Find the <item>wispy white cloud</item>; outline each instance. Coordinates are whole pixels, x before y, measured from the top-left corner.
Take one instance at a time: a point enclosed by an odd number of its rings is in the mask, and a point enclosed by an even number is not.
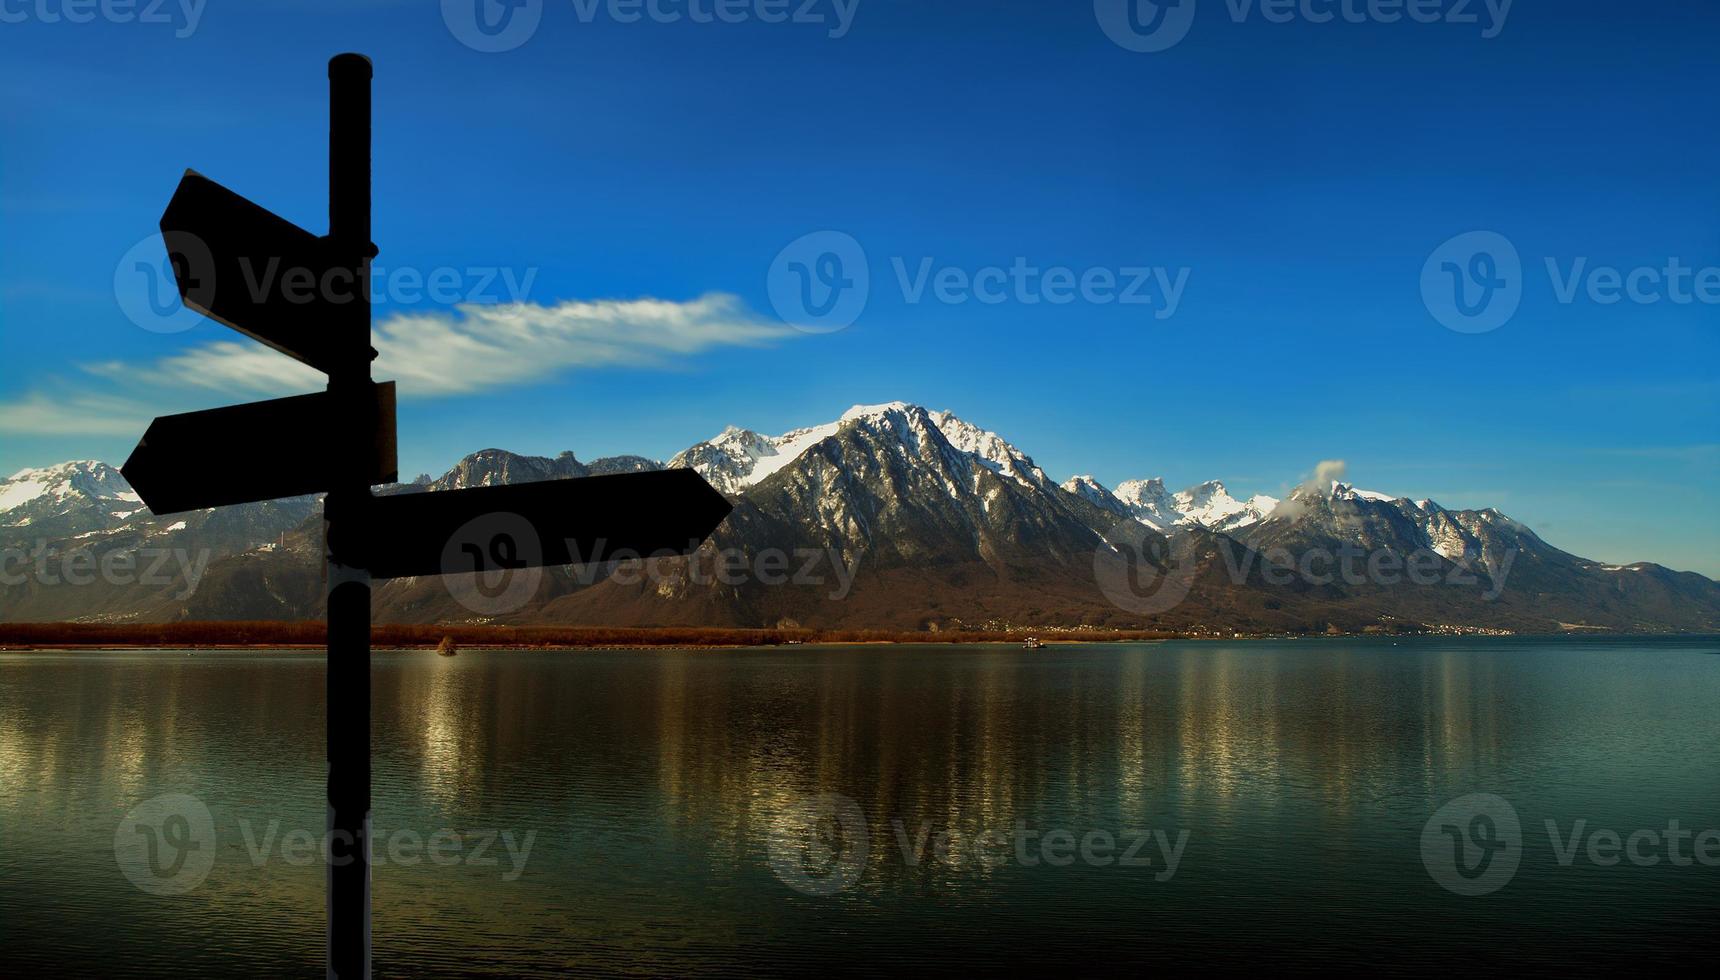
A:
[[[569,371],[588,368],[670,366],[675,360],[723,346],[762,346],[799,334],[790,327],[755,316],[732,294],[714,293],[684,302],[653,299],[570,301],[548,306],[525,302],[495,305],[463,304],[450,311],[395,314],[378,323],[371,334],[379,355],[372,371],[377,380],[397,380],[401,398],[459,396],[504,386],[541,383]],[[320,389],[326,381],[322,373],[258,344],[239,339],[210,342],[148,362],[111,361],[82,364],[82,371],[131,396],[84,391],[61,395],[37,392],[0,404],[0,431],[51,434],[121,435],[139,431],[137,423],[185,402],[181,393],[203,389],[250,397],[293,394]]]
[[[28,435],[136,436],[157,412],[155,408],[141,401],[118,396],[84,393],[58,396],[35,391],[21,398],[0,403],[0,432]]]
[[[397,315],[384,321],[372,332],[378,353],[376,377],[398,379],[403,397],[469,393],[503,385],[542,381],[570,369],[619,366],[651,366],[720,346],[762,346],[797,334],[791,327],[757,318],[732,294],[708,294],[686,303],[651,299],[565,302],[547,307],[529,303],[459,306],[456,316],[438,313]]]
[[[300,393],[323,388],[327,377],[317,370],[261,345],[246,341],[223,340],[208,343],[150,362],[107,361],[80,365],[85,372],[127,386],[170,390],[188,387],[210,389],[247,396]]]

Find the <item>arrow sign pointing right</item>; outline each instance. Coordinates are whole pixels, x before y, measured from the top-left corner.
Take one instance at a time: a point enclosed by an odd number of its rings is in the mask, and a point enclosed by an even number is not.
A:
[[[601,562],[620,558],[692,553],[731,511],[732,504],[692,469],[669,470],[387,496],[369,501],[365,512],[365,565],[374,577],[387,578]],[[330,541],[338,552],[342,542]]]

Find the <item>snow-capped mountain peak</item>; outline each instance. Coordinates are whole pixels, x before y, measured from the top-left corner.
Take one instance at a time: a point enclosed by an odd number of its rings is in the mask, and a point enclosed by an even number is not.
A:
[[[676,456],[672,465],[692,467],[745,506],[712,539],[720,549],[812,548],[851,570],[864,554],[857,603],[823,602],[800,592],[764,589],[706,592],[690,577],[652,591],[589,588],[560,597],[593,622],[671,620],[689,615],[653,602],[699,596],[710,605],[692,617],[743,625],[818,618],[847,627],[1011,620],[1026,609],[1067,622],[1113,622],[1115,601],[1092,595],[1085,576],[1096,573],[1095,547],[1119,521],[1132,519],[1164,531],[1192,530],[1175,543],[1199,562],[1237,545],[1260,552],[1355,546],[1407,556],[1424,549],[1478,570],[1502,586],[1513,567],[1522,569],[1510,583],[1535,599],[1513,605],[1407,588],[1392,594],[1258,592],[1271,582],[1198,585],[1180,614],[1190,623],[1221,623],[1231,616],[1298,629],[1354,628],[1376,622],[1383,597],[1400,603],[1389,618],[1473,616],[1475,622],[1548,629],[1595,620],[1617,628],[1714,630],[1720,585],[1652,565],[1603,564],[1564,554],[1497,510],[1447,510],[1431,500],[1401,499],[1322,477],[1297,487],[1283,503],[1265,495],[1242,500],[1216,479],[1171,492],[1163,479],[1130,480],[1112,490],[1089,475],[1054,485],[1019,447],[948,412],[894,402],[851,408],[833,420],[773,436],[733,425]],[[161,546],[208,549],[216,585],[165,607],[156,591],[108,592],[41,587],[0,588],[0,619],[68,619],[84,617],[301,618],[319,614],[317,500],[305,497],[156,518],[145,509],[116,470],[99,462],[78,461],[18,472],[0,482],[0,546],[93,549],[99,554]],[[467,456],[444,476],[397,492],[448,490],[660,469],[644,457],[608,457],[584,463],[568,452],[552,458],[485,450]],[[437,582],[386,595],[395,615],[460,615]],[[531,615],[566,622],[569,610],[544,606]],[[1271,602],[1230,601],[1230,592]],[[1198,530],[1227,535],[1228,544]]]
[[[996,434],[961,420],[947,410],[929,413],[931,420],[955,448],[971,455],[998,474],[1032,486],[1045,487],[1051,482],[1045,473],[1022,451]]]
[[[1151,478],[1144,480],[1130,480],[1122,482],[1116,487],[1115,495],[1125,506],[1134,518],[1160,530],[1171,527],[1179,521],[1182,515],[1176,508],[1173,496],[1168,490],[1162,478]]]
[[[1181,522],[1195,524],[1217,530],[1228,531],[1247,527],[1264,519],[1278,506],[1279,500],[1265,495],[1258,495],[1246,501],[1239,501],[1230,494],[1222,482],[1210,481],[1177,493],[1173,498],[1174,504],[1182,516]]]
[[[872,405],[855,405],[843,413],[837,420],[796,430],[774,437],[731,426],[713,439],[697,444],[673,457],[668,466],[694,468],[721,492],[738,493],[759,483],[790,464],[824,440],[853,425],[890,432],[917,452],[921,441],[935,430],[951,447],[996,473],[1030,486],[1049,486],[1049,479],[1024,453],[997,435],[969,424],[947,411],[932,412],[911,403],[896,401]]]
[[[1061,489],[1109,512],[1122,516],[1128,516],[1128,508],[1106,487],[1090,475],[1077,475],[1061,484]]]
[[[1221,481],[1208,481],[1175,493],[1169,492],[1162,478],[1126,481],[1118,486],[1116,496],[1136,519],[1162,530],[1174,526],[1198,526],[1221,531],[1237,530],[1265,519],[1279,503],[1275,498],[1262,495],[1243,502],[1235,499]]]
[[[1350,500],[1361,499],[1379,502],[1389,502],[1400,499],[1391,495],[1379,492],[1359,489],[1352,485],[1338,481],[1333,481],[1330,494],[1333,499],[1342,500]]]
[[[27,523],[36,518],[60,513],[68,507],[90,504],[117,509],[127,515],[143,508],[140,500],[116,469],[101,461],[77,460],[40,468],[23,469],[0,482],[0,523],[15,525]]]
[[[840,423],[834,422],[792,431],[781,436],[771,437],[731,425],[713,439],[696,444],[673,457],[667,465],[671,468],[686,467],[698,471],[719,491],[733,495],[761,481],[790,463],[808,449],[837,431]]]
[[[843,412],[837,421],[841,422],[865,418],[877,418],[893,413],[925,412],[922,408],[903,401],[894,401],[869,405],[855,405]]]

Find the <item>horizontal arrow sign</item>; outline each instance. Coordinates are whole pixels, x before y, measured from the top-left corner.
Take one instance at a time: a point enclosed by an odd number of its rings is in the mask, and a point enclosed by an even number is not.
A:
[[[375,577],[386,578],[601,562],[620,558],[691,553],[728,515],[733,505],[692,469],[671,470],[384,496],[367,502],[363,523],[366,542],[364,564]]]
[[[369,285],[358,281],[359,257],[341,258],[328,240],[315,235],[193,171],[187,171],[161,219],[160,226],[183,305],[326,373],[345,365],[369,363],[368,326],[343,331],[336,325],[345,322],[331,312],[356,305]]]
[[[354,419],[340,410],[330,394],[322,392],[197,412],[155,418],[120,472],[155,515],[328,491],[333,484],[338,459],[329,449],[330,433],[372,424],[369,419]],[[374,453],[370,458],[369,483],[378,484],[397,481],[394,382],[374,385]]]

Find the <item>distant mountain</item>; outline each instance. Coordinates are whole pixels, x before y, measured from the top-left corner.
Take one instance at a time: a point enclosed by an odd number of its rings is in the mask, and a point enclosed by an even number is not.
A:
[[[501,610],[463,606],[442,576],[379,582],[374,601],[380,621],[762,626],[793,624],[838,628],[953,629],[968,627],[1152,627],[1214,632],[1413,630],[1421,629],[1699,631],[1720,630],[1720,586],[1701,576],[1647,564],[1609,566],[1568,555],[1496,510],[1458,511],[1333,483],[1239,501],[1217,480],[1173,492],[1159,479],[1130,480],[1111,491],[1089,476],[1056,483],[1014,444],[948,413],[896,402],[851,409],[835,420],[772,437],[732,426],[661,464],[635,455],[582,462],[571,453],[543,459],[490,449],[469,455],[442,477],[379,489],[385,493],[411,493],[679,467],[692,467],[736,502],[735,512],[694,558],[545,570],[528,602]],[[47,582],[0,583],[0,619],[295,619],[322,615],[320,515],[312,497],[154,519],[109,466],[83,461],[20,473],[0,484],[0,544],[66,550],[182,549],[207,557],[196,588]]]
[[[1161,478],[1125,481],[1112,493],[1090,476],[1076,476],[1062,485],[1063,490],[1080,495],[1111,513],[1131,517],[1160,531],[1179,526],[1198,526],[1221,531],[1239,530],[1264,520],[1279,504],[1277,499],[1262,494],[1243,502],[1233,498],[1220,481],[1209,481],[1175,493],[1169,492]]]
[[[638,456],[624,456],[599,459],[588,464],[580,462],[573,453],[564,451],[553,459],[522,456],[497,449],[486,449],[466,457],[441,478],[427,483],[425,489],[432,491],[571,478],[662,469],[664,464]]]
[[[0,482],[0,552],[8,556],[0,573],[0,620],[162,620],[179,618],[179,597],[215,561],[240,553],[278,547],[284,535],[302,526],[319,508],[315,497],[301,497],[158,517],[147,511],[117,469],[99,461],[74,461],[43,468],[23,470]]]

